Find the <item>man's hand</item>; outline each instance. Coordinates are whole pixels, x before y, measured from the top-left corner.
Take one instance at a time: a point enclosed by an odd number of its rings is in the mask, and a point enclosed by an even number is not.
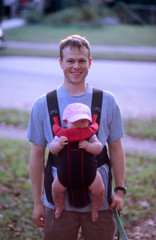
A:
[[[42,203],[34,205],[33,218],[34,224],[38,227],[42,227],[42,229],[45,225],[45,208],[43,204]]]
[[[122,191],[118,191],[113,195],[112,200],[112,202],[110,206],[109,207],[110,210],[113,211],[113,209],[116,205],[118,211],[122,211],[123,206],[124,202],[124,193]]]

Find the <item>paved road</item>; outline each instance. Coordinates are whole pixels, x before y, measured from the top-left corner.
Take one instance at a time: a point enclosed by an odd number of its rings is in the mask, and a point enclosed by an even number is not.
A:
[[[124,116],[132,115],[135,116],[156,116],[156,110],[155,106],[156,100],[156,63],[138,62],[107,61],[106,61],[93,60],[87,81],[95,87],[112,91],[115,95],[120,105],[121,111]],[[61,84],[63,75],[58,63],[58,59],[42,58],[18,57],[0,57],[0,107],[13,107],[18,108],[31,109],[34,100],[39,96],[55,88],[60,84]]]

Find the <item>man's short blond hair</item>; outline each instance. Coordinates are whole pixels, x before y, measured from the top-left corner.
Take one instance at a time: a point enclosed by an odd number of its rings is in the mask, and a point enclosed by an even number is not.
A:
[[[69,47],[73,48],[77,48],[80,49],[82,47],[86,47],[88,50],[88,55],[90,59],[90,46],[89,42],[86,38],[79,35],[72,35],[62,40],[60,43],[59,50],[60,48],[60,57],[62,61],[63,59],[63,49]]]

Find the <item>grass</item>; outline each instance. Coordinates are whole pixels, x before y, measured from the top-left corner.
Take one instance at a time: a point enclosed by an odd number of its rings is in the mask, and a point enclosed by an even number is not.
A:
[[[37,240],[41,239],[41,231],[33,226],[32,217],[32,212],[33,206],[31,188],[28,172],[28,156],[30,147],[28,143],[24,142],[16,141],[9,141],[2,139],[0,139],[0,186],[1,203],[0,204],[0,239],[11,240],[9,239],[15,240],[20,239],[18,240],[33,239]]]
[[[0,109],[0,123],[5,123],[6,125],[9,124],[16,126],[21,126],[19,127],[27,128],[30,115],[30,113],[25,111],[14,109]]]
[[[156,190],[155,192],[156,182],[155,176],[156,168],[156,156],[147,156],[140,154],[141,155],[137,154],[138,155],[131,155],[127,156],[126,161],[127,170],[126,173],[126,185],[128,189],[127,194],[125,200],[125,205],[123,213],[123,220],[125,225],[134,223],[144,218],[149,218],[153,211],[155,211],[156,207]]]
[[[156,139],[156,118],[147,119],[129,118],[127,119],[123,119],[123,122],[126,135],[127,135],[140,138],[145,138]]]
[[[74,34],[79,34],[86,37],[90,42],[92,44],[113,45],[118,46],[116,45],[129,46],[156,46],[156,28],[153,26],[148,26],[126,25],[111,25],[113,26],[105,25],[104,27],[98,28],[87,27],[69,26],[59,27],[55,26],[37,25],[26,25],[19,28],[16,28],[4,30],[5,35],[7,40],[10,41],[36,42],[43,43],[58,43],[64,38],[69,35]]]
[[[29,143],[21,141],[17,141],[0,139],[0,192],[1,196],[0,211],[0,239],[10,240],[37,240],[41,239],[41,230],[34,227],[32,221],[32,212],[33,206],[31,188],[28,171],[28,159],[30,147]],[[149,216],[156,207],[156,195],[155,191],[156,183],[155,177],[156,165],[156,158],[148,156],[145,156],[141,155],[131,155],[127,156],[127,172],[126,185],[128,188],[127,194],[125,198],[125,207],[122,216],[123,224],[129,226],[136,221]]]
[[[156,141],[156,118],[148,119],[142,119],[130,118],[126,119],[126,117],[123,121],[125,132],[125,134],[134,137],[143,138],[148,138],[155,139]],[[23,128],[27,128],[30,115],[30,113],[26,111],[23,111],[15,109],[0,109],[0,123],[6,124],[10,124],[16,126],[18,126]]]
[[[24,48],[26,49],[14,48],[5,48],[0,51],[0,56],[20,56],[37,57],[41,57],[58,58],[59,54],[59,51],[57,50],[52,50],[46,49],[48,50],[38,49],[28,49]],[[155,59],[155,56],[152,57]]]

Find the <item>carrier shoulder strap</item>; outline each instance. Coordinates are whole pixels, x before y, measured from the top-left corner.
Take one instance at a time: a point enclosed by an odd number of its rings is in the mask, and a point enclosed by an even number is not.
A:
[[[56,89],[52,91],[47,94],[47,102],[49,114],[51,126],[51,130],[54,123],[53,118],[53,117],[57,116],[58,118],[59,123],[61,126],[60,122],[61,124],[60,117],[58,103],[57,95],[57,91]],[[55,136],[54,132],[52,130],[53,136]]]
[[[100,124],[101,112],[102,105],[103,95],[103,91],[98,89],[93,88],[92,102],[91,111],[93,113],[91,114],[96,113],[98,116],[96,121],[98,125]]]

